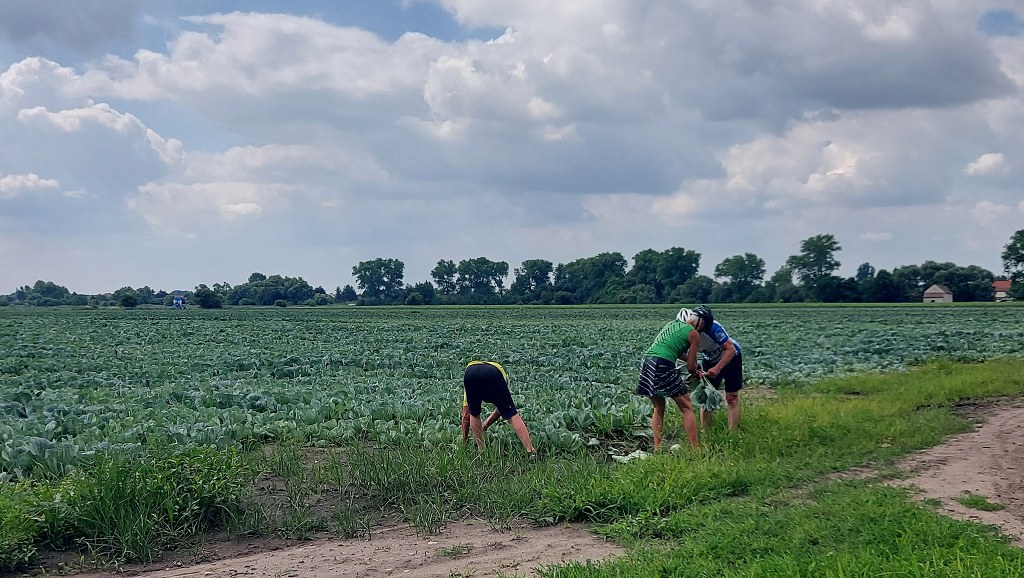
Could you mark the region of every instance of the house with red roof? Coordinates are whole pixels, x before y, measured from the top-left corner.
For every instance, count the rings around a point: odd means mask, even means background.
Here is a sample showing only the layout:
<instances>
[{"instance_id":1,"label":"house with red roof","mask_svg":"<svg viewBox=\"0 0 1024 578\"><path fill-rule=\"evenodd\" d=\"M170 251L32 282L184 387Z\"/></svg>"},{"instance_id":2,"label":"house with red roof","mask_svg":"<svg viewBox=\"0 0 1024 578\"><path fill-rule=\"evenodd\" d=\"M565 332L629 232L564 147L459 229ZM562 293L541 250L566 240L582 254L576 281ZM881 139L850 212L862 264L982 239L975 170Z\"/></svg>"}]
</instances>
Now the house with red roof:
<instances>
[{"instance_id":1,"label":"house with red roof","mask_svg":"<svg viewBox=\"0 0 1024 578\"><path fill-rule=\"evenodd\" d=\"M995 301L1010 301L1013 299L1008 295L1012 284L1012 280L997 280L992 282L994 291Z\"/></svg>"}]
</instances>

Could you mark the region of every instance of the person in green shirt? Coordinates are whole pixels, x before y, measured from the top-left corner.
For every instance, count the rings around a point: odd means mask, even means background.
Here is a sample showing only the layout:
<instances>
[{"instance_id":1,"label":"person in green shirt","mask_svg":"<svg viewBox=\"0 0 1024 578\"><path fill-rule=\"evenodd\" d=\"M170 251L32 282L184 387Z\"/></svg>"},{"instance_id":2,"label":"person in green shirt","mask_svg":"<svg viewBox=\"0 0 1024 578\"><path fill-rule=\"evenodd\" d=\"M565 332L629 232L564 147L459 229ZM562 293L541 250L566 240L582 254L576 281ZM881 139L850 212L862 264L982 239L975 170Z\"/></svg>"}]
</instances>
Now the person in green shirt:
<instances>
[{"instance_id":1,"label":"person in green shirt","mask_svg":"<svg viewBox=\"0 0 1024 578\"><path fill-rule=\"evenodd\" d=\"M677 360L684 357L689 375L697 375L697 355L701 329L705 319L689 309L683 308L678 313L675 319L664 325L647 351L641 366L636 394L650 398L653 406L652 427L654 439L654 449L658 450L661 444L666 403L665 398L672 398L682 414L683 425L692 447L698 447L697 425L687 384L676 364Z\"/></svg>"}]
</instances>

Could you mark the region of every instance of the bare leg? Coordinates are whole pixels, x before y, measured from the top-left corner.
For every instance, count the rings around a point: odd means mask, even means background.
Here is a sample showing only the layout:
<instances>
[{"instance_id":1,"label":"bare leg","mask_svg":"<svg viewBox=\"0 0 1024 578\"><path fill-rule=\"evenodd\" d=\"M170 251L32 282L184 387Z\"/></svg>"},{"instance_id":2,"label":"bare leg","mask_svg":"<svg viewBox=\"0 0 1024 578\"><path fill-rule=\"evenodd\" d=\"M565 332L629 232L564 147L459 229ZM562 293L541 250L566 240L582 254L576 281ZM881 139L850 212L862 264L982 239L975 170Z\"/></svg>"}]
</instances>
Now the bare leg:
<instances>
[{"instance_id":1,"label":"bare leg","mask_svg":"<svg viewBox=\"0 0 1024 578\"><path fill-rule=\"evenodd\" d=\"M697 425L690 397L687 393L686 395L680 396L673 398L682 414L683 420L683 425L690 441L691 447L698 448L698 438Z\"/></svg>"},{"instance_id":2,"label":"bare leg","mask_svg":"<svg viewBox=\"0 0 1024 578\"><path fill-rule=\"evenodd\" d=\"M471 429L479 451L482 452L484 448L483 427L482 422L479 416L474 416L470 415L470 421Z\"/></svg>"},{"instance_id":3,"label":"bare leg","mask_svg":"<svg viewBox=\"0 0 1024 578\"><path fill-rule=\"evenodd\" d=\"M741 412L739 398L739 392L725 394L728 407L727 413L728 415L728 426L730 430L737 431L740 423Z\"/></svg>"},{"instance_id":4,"label":"bare leg","mask_svg":"<svg viewBox=\"0 0 1024 578\"><path fill-rule=\"evenodd\" d=\"M653 405L652 428L654 440L654 448L656 452L661 444L665 410L665 399L660 397L650 397Z\"/></svg>"},{"instance_id":5,"label":"bare leg","mask_svg":"<svg viewBox=\"0 0 1024 578\"><path fill-rule=\"evenodd\" d=\"M467 441L470 428L470 417L467 406L463 406L461 413L461 426L462 440L464 444Z\"/></svg>"},{"instance_id":6,"label":"bare leg","mask_svg":"<svg viewBox=\"0 0 1024 578\"><path fill-rule=\"evenodd\" d=\"M532 444L531 438L527 427L519 414L517 413L508 420L527 452L532 454L535 450Z\"/></svg>"},{"instance_id":7,"label":"bare leg","mask_svg":"<svg viewBox=\"0 0 1024 578\"><path fill-rule=\"evenodd\" d=\"M702 409L700 412L700 417L701 429L706 431L710 429L714 416L713 412L707 412Z\"/></svg>"}]
</instances>

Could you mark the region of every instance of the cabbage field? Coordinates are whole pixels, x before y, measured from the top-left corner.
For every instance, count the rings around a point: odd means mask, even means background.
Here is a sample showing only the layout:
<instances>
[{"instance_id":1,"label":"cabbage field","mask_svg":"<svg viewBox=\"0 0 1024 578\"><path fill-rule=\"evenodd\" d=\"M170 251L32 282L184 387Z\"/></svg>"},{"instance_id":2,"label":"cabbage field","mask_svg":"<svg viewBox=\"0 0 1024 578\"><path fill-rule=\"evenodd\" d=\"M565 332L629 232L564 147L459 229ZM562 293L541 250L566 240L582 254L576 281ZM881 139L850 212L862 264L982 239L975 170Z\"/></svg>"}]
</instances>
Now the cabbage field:
<instances>
[{"instance_id":1,"label":"cabbage field","mask_svg":"<svg viewBox=\"0 0 1024 578\"><path fill-rule=\"evenodd\" d=\"M473 358L502 361L511 376L513 394L538 447L547 453L630 436L649 423L649 402L633 396L638 360L662 324L674 316L673 306L595 307L326 308L195 310L80 310L0 309L0 480L61 475L72 464L95 453L121 447L166 442L221 447L299 437L314 445L341 445L364 440L437 446L457 441L462 368ZM1002 355L1024 356L1024 306L718 306L715 315L742 345L748 386L795 387L826 375L893 370L936 357L975 361Z\"/></svg>"}]
</instances>

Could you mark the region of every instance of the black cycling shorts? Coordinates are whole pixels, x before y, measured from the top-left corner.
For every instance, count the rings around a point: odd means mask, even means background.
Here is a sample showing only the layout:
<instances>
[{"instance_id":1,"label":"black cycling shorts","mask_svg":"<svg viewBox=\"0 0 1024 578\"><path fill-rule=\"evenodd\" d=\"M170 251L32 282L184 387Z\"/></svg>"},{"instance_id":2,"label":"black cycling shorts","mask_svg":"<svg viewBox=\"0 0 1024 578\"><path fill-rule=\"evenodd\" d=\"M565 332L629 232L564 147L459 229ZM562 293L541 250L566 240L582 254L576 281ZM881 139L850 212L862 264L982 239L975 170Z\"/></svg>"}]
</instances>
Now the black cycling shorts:
<instances>
[{"instance_id":1,"label":"black cycling shorts","mask_svg":"<svg viewBox=\"0 0 1024 578\"><path fill-rule=\"evenodd\" d=\"M733 357L730 361L715 378L707 378L715 388L719 388L723 381L725 385L724 390L727 393L735 393L741 390L743 386L742 355L738 354ZM717 365L717 361L713 362L704 359L702 366L705 371Z\"/></svg>"},{"instance_id":2,"label":"black cycling shorts","mask_svg":"<svg viewBox=\"0 0 1024 578\"><path fill-rule=\"evenodd\" d=\"M464 376L464 386L470 415L479 417L482 409L482 403L486 402L495 405L503 418L508 420L518 413L504 376L500 370L492 365L484 363L470 365L466 368Z\"/></svg>"}]
</instances>

